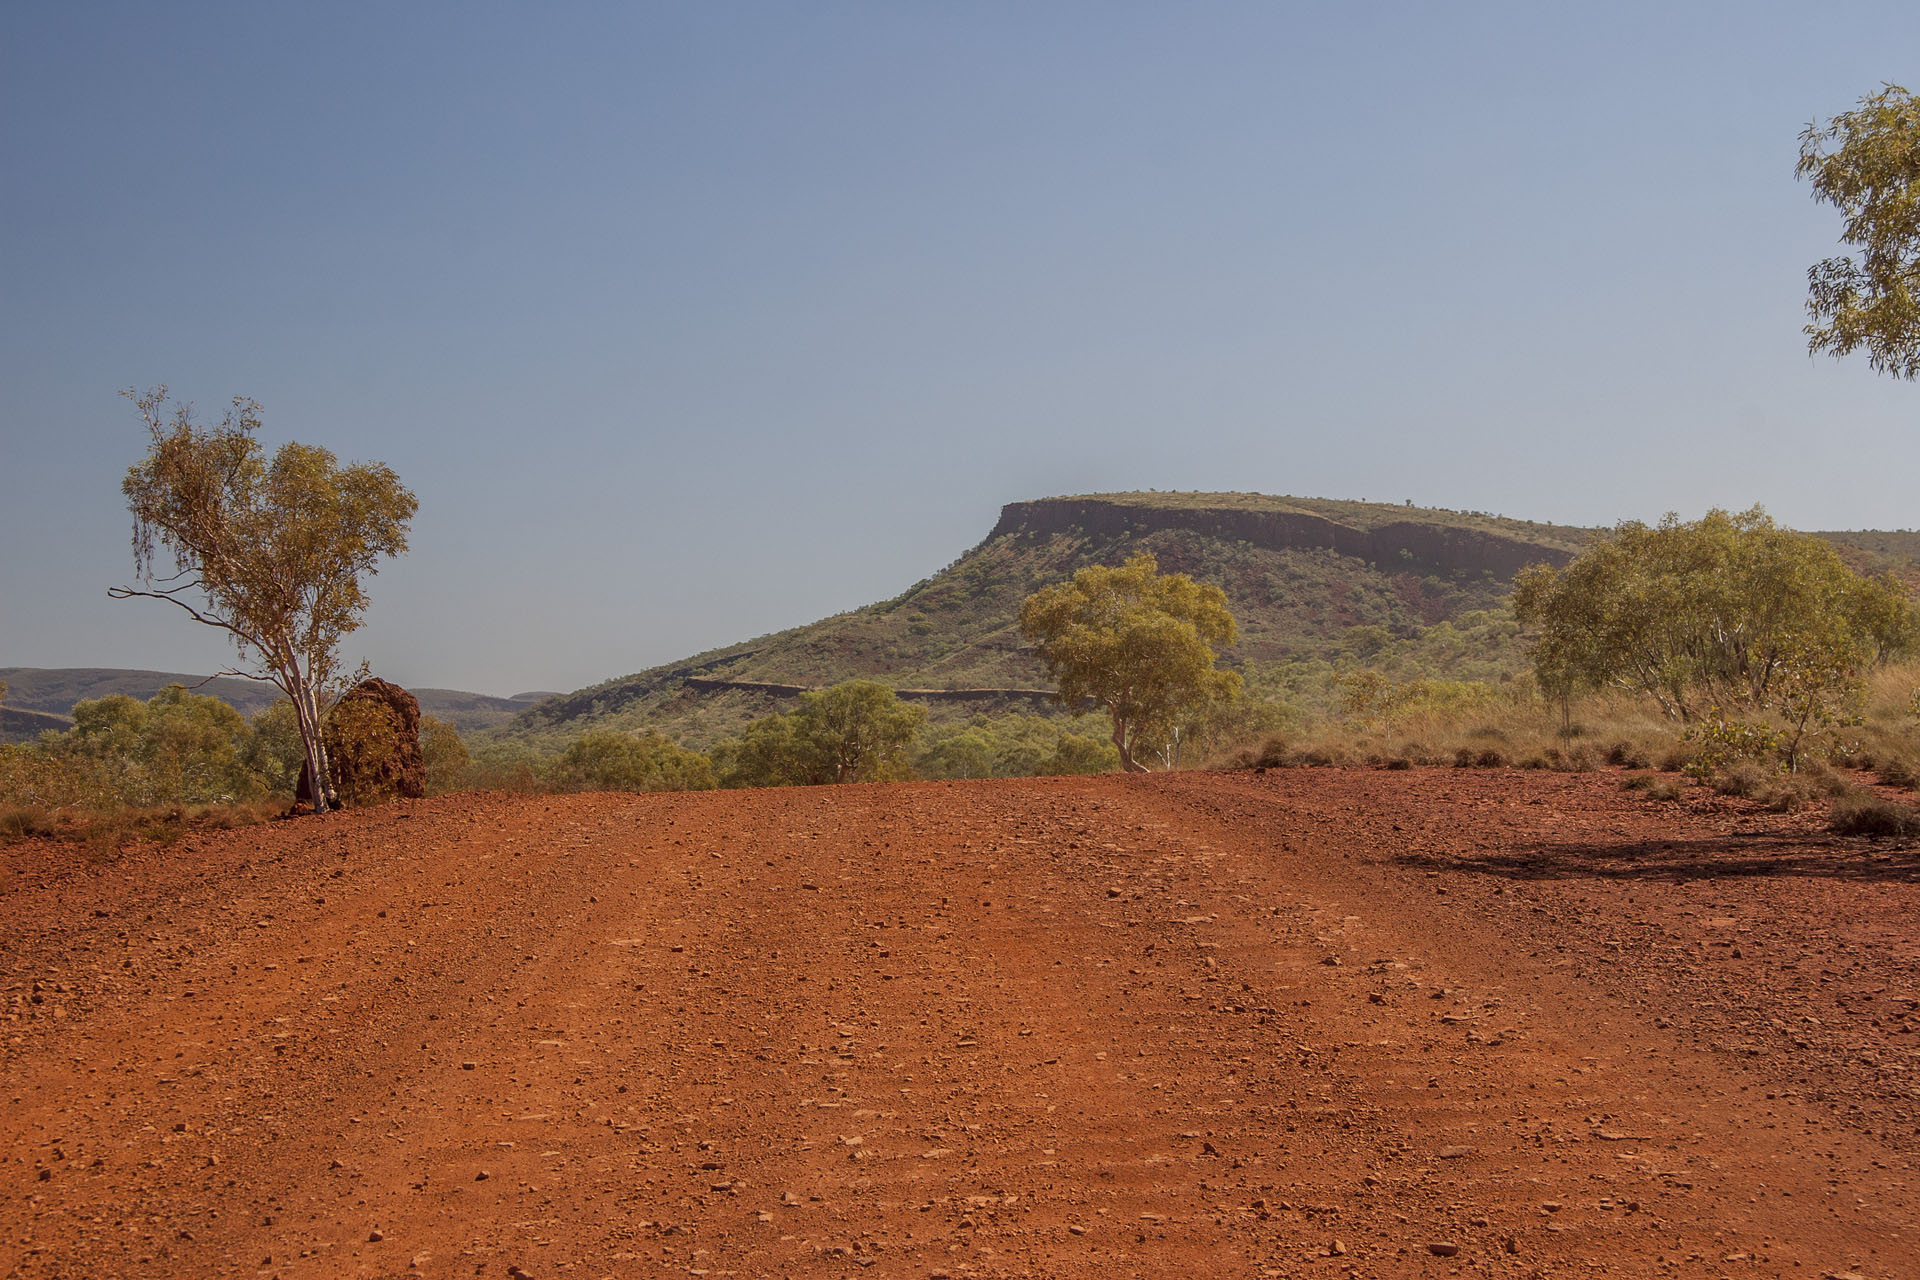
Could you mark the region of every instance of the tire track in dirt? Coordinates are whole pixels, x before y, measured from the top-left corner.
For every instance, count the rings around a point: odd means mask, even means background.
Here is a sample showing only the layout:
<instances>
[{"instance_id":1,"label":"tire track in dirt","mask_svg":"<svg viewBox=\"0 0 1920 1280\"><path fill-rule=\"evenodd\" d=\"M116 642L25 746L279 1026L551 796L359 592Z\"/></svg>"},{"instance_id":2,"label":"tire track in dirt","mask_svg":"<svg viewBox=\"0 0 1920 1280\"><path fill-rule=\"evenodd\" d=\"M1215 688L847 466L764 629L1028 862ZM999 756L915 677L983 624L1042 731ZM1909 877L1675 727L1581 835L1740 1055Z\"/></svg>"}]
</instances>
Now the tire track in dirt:
<instances>
[{"instance_id":1,"label":"tire track in dirt","mask_svg":"<svg viewBox=\"0 0 1920 1280\"><path fill-rule=\"evenodd\" d=\"M1722 829L1721 816L1650 810L1597 777L1307 771L628 797L456 798L223 836L101 867L15 878L0 929L5 986L53 992L68 1016L21 1004L0 1029L6 1127L0 1260L10 1275L1439 1275L1914 1274L1912 1150L1881 1124L1897 1101L1885 1083L1874 1124L1849 1122L1844 1096L1779 1118L1782 1063L1714 1048L1715 1025L1683 1015L1653 1026L1644 1005L1675 1002L1651 951L1608 950L1608 903L1692 893L1634 882L1517 880L1485 865L1486 854ZM1856 918L1897 920L1916 905L1910 879L1845 884ZM1600 924L1566 924L1571 893Z\"/></svg>"}]
</instances>

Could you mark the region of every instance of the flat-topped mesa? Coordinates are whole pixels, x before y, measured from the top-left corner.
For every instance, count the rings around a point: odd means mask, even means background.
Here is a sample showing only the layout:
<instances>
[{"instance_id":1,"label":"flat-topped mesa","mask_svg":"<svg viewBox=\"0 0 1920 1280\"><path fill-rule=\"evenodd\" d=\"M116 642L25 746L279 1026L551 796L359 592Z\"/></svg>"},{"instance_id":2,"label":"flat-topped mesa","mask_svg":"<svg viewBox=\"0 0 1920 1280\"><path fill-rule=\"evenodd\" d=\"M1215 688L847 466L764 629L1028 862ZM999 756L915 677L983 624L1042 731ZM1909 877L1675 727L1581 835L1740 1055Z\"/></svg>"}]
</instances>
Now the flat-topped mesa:
<instances>
[{"instance_id":1,"label":"flat-topped mesa","mask_svg":"<svg viewBox=\"0 0 1920 1280\"><path fill-rule=\"evenodd\" d=\"M1512 577L1529 564L1544 562L1559 567L1572 559L1573 551L1487 531L1414 520L1391 521L1370 529L1357 528L1305 511L1240 509L1223 507L1134 504L1099 498L1060 498L1008 503L990 536L1082 533L1100 536L1136 536L1167 530L1189 531L1211 537L1243 541L1266 549L1328 549L1386 568L1402 567L1429 574Z\"/></svg>"}]
</instances>

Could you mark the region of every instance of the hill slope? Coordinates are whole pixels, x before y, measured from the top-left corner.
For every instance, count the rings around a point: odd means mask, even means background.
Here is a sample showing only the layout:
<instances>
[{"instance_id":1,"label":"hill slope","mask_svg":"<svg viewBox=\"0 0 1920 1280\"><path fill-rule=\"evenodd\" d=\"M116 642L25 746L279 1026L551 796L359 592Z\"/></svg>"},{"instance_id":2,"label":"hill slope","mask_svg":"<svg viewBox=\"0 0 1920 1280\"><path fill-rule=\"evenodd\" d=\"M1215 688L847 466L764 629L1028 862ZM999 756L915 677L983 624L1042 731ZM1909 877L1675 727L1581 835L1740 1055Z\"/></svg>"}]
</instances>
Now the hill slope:
<instances>
[{"instance_id":1,"label":"hill slope","mask_svg":"<svg viewBox=\"0 0 1920 1280\"><path fill-rule=\"evenodd\" d=\"M1376 504L1242 494L1094 494L1009 504L987 538L951 565L891 600L549 699L518 717L507 732L527 739L577 733L588 727L655 727L700 745L784 704L799 690L857 676L881 680L927 703L938 718L1036 705L1048 686L1043 671L1018 635L1017 612L1026 595L1091 563L1116 563L1136 549L1151 550L1166 570L1184 572L1224 587L1243 635L1228 661L1256 665L1331 652L1350 628L1369 623L1397 636L1500 603L1520 567L1538 561L1565 563L1590 531L1476 514Z\"/></svg>"}]
</instances>

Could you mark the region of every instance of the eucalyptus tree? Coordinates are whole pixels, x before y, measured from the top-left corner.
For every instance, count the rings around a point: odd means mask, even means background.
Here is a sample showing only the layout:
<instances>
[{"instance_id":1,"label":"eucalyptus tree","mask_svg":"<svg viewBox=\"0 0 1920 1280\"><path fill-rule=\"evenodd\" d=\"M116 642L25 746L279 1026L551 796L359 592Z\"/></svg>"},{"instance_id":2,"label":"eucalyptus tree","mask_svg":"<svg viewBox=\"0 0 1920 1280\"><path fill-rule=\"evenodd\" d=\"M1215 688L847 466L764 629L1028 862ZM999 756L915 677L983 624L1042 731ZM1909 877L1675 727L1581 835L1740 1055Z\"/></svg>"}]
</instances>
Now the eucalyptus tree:
<instances>
[{"instance_id":1,"label":"eucalyptus tree","mask_svg":"<svg viewBox=\"0 0 1920 1280\"><path fill-rule=\"evenodd\" d=\"M383 560L403 553L417 500L384 463L341 465L327 449L289 442L267 458L256 435L261 423L259 404L237 396L217 426L199 426L187 404L168 410L165 386L141 394L128 390L151 436L147 456L130 468L121 486L134 519L133 548L138 585L113 588L114 598L151 598L174 604L195 621L229 633L241 663L220 673L269 683L284 693L294 708L317 813L335 801L321 730L326 701L340 676L339 641L360 625L368 600L363 583Z\"/></svg>"},{"instance_id":2,"label":"eucalyptus tree","mask_svg":"<svg viewBox=\"0 0 1920 1280\"><path fill-rule=\"evenodd\" d=\"M1124 770L1145 771L1135 756L1140 747L1176 741L1183 728L1219 704L1237 699L1242 683L1237 673L1217 670L1215 645L1230 645L1236 640L1236 627L1220 587L1196 582L1186 574L1161 574L1153 554L1137 551L1122 567L1087 566L1067 581L1044 588L1026 599L1019 614L1021 627L1057 685L1057 700L1074 706L1089 699L1106 711L1112 721L1112 739Z\"/></svg>"},{"instance_id":3,"label":"eucalyptus tree","mask_svg":"<svg viewBox=\"0 0 1920 1280\"><path fill-rule=\"evenodd\" d=\"M1775 712L1799 733L1856 697L1861 676L1870 665L1911 649L1920 630L1908 589L1894 579L1856 573L1823 539L1782 528L1758 507L1736 515L1716 509L1694 523L1670 515L1656 525L1624 521L1561 570L1534 565L1516 578L1515 614L1532 633L1532 655L1542 687L1555 693L1611 688L1647 695L1672 719L1688 722L1743 710Z\"/></svg>"},{"instance_id":4,"label":"eucalyptus tree","mask_svg":"<svg viewBox=\"0 0 1920 1280\"><path fill-rule=\"evenodd\" d=\"M1864 348L1874 370L1909 380L1920 376L1920 98L1899 85L1885 84L1880 92L1864 97L1857 107L1826 122L1809 124L1802 135L1797 174L1811 182L1816 200L1837 207L1846 217L1842 241L1859 249L1861 255L1828 258L1810 267L1807 309L1814 322L1806 327L1810 350L1840 356Z\"/></svg>"}]
</instances>

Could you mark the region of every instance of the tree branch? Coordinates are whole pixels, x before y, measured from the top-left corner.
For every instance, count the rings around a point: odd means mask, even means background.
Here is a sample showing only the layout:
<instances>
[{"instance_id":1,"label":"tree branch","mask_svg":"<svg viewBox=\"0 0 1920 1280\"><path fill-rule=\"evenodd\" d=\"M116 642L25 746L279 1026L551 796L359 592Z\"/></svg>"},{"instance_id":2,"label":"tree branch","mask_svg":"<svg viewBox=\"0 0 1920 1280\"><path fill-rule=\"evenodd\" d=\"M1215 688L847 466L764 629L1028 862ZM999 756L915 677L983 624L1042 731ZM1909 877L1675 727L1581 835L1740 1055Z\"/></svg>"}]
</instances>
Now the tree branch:
<instances>
[{"instance_id":1,"label":"tree branch","mask_svg":"<svg viewBox=\"0 0 1920 1280\"><path fill-rule=\"evenodd\" d=\"M145 591L123 586L110 588L107 593L111 599L150 598L174 604L199 623L228 632L265 653L267 647L249 633L231 622L207 615L190 604L165 591Z\"/></svg>"}]
</instances>

